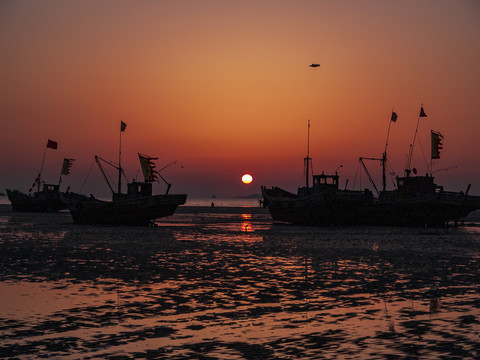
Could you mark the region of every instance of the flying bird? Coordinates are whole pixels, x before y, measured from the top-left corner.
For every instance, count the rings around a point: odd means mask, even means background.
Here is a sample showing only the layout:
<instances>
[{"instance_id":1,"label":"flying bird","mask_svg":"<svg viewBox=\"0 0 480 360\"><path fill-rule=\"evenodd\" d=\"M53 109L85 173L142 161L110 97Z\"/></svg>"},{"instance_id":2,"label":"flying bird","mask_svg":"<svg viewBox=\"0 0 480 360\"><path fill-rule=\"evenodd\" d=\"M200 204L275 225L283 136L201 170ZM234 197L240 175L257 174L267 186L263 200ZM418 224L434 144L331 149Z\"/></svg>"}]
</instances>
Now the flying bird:
<instances>
[{"instance_id":1,"label":"flying bird","mask_svg":"<svg viewBox=\"0 0 480 360\"><path fill-rule=\"evenodd\" d=\"M316 68L316 67L320 67L320 64L313 63L309 65L309 67Z\"/></svg>"}]
</instances>

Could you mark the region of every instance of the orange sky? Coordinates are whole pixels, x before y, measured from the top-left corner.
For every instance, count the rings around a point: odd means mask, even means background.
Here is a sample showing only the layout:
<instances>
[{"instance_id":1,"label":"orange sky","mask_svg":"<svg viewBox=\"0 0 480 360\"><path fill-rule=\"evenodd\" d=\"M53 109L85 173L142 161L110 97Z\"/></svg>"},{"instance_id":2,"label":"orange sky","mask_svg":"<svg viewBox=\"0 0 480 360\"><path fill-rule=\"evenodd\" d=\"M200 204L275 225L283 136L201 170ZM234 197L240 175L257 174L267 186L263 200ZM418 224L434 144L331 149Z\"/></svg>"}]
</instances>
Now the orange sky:
<instances>
[{"instance_id":1,"label":"orange sky","mask_svg":"<svg viewBox=\"0 0 480 360\"><path fill-rule=\"evenodd\" d=\"M421 145L428 157L430 128L445 134L444 149L433 169L456 168L436 173L438 182L451 190L463 190L472 182L472 193L480 194L479 102L480 98L480 6L477 1L192 1L41 1L6 1L0 2L0 193L7 187L27 191L36 176L48 138L59 142L59 149L48 151L43 176L48 182L57 182L63 157L77 159L70 175L62 183L77 192L87 175L95 154L116 162L120 119L129 125L122 138L123 165L129 178L136 177L139 167L137 152L159 157L158 168L178 159L178 165L169 168L162 174L173 184L171 192L184 192L192 196L232 196L258 193L260 185L278 185L294 191L299 184L306 152L307 120L311 120L311 154L316 172L333 172L341 163L340 176L353 185L359 156L381 156L392 108L398 113L398 122L392 125L389 149L390 164L402 176L409 145L412 141L421 102L428 116L420 122ZM97 168L93 169L82 191L99 195L109 194ZM418 152L412 163L421 173L426 171L423 156ZM245 171L254 175L254 182L247 186L239 180ZM379 180L380 166L370 162L371 171ZM313 69L306 66L314 61L322 67ZM366 176L362 175L362 188L367 186Z\"/></svg>"}]
</instances>

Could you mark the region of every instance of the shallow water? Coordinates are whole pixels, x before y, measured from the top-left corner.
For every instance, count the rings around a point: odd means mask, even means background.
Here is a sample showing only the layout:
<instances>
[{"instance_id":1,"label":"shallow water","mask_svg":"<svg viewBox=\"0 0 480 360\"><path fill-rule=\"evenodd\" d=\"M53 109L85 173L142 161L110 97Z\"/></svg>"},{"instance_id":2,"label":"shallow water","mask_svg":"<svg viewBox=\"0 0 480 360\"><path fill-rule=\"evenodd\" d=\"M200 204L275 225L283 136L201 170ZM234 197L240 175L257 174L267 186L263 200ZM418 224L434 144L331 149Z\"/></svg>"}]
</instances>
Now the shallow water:
<instances>
[{"instance_id":1,"label":"shallow water","mask_svg":"<svg viewBox=\"0 0 480 360\"><path fill-rule=\"evenodd\" d=\"M273 224L266 214L178 214L160 221L153 228L82 226L73 224L68 213L48 214L18 214L5 211L0 214L0 357L83 359L105 358L226 359L394 359L460 359L480 357L480 228L475 224L455 229L431 229L376 227L317 228Z\"/></svg>"}]
</instances>

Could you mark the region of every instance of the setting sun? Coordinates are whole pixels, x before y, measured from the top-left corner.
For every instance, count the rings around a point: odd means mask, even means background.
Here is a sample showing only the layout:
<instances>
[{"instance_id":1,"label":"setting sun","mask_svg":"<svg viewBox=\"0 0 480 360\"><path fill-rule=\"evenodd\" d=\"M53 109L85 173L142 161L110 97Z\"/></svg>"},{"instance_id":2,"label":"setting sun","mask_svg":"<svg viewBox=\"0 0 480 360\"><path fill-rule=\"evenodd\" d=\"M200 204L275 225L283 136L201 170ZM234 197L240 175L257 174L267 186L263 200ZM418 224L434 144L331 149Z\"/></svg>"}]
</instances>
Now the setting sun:
<instances>
[{"instance_id":1,"label":"setting sun","mask_svg":"<svg viewBox=\"0 0 480 360\"><path fill-rule=\"evenodd\" d=\"M253 180L253 177L249 174L244 174L242 177L242 182L246 184L250 184Z\"/></svg>"}]
</instances>

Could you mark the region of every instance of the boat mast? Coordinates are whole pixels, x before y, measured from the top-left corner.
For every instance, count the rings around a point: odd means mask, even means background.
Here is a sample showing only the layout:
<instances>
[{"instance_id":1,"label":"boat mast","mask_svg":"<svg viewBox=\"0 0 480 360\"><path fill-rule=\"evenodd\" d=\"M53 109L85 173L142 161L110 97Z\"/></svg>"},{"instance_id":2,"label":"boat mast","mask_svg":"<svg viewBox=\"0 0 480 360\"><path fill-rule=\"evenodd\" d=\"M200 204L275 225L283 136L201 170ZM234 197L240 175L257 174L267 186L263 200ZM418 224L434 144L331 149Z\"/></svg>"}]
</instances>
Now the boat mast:
<instances>
[{"instance_id":1,"label":"boat mast","mask_svg":"<svg viewBox=\"0 0 480 360\"><path fill-rule=\"evenodd\" d=\"M405 171L405 175L408 177L410 175L411 169L411 162L413 155L414 146L418 131L419 123L421 117L425 117L427 116L424 111L423 108L423 104L421 104L421 108L420 113L418 117L416 128L412 144L410 146L409 152L407 160L407 165Z\"/></svg>"},{"instance_id":2,"label":"boat mast","mask_svg":"<svg viewBox=\"0 0 480 360\"><path fill-rule=\"evenodd\" d=\"M56 142L49 139L47 140L47 144L45 148L42 160L41 167L38 174L37 179L36 178L37 184L38 192L40 192L41 180L41 174L43 170L44 163L47 149L49 148L53 149L57 149L58 145L57 142Z\"/></svg>"},{"instance_id":3,"label":"boat mast","mask_svg":"<svg viewBox=\"0 0 480 360\"><path fill-rule=\"evenodd\" d=\"M108 177L99 160L100 160L118 170L122 173L126 179L126 176L122 169L114 163L113 163L102 158L96 155L95 156L95 161L97 164L99 168L107 183L107 184L111 191L114 196L115 194L115 193L108 179Z\"/></svg>"},{"instance_id":4,"label":"boat mast","mask_svg":"<svg viewBox=\"0 0 480 360\"><path fill-rule=\"evenodd\" d=\"M101 158L96 155L95 156L95 160L100 170L106 181L108 186L113 194L114 194L114 191L103 168L100 163L99 160L101 160L111 165L112 166L116 166L112 164Z\"/></svg>"},{"instance_id":5,"label":"boat mast","mask_svg":"<svg viewBox=\"0 0 480 360\"><path fill-rule=\"evenodd\" d=\"M119 169L118 178L118 194L122 193L121 192L121 176L122 172L121 163L121 140L122 132L124 132L126 128L126 122L125 124L122 120L121 122L120 131L119 151L119 162L118 171Z\"/></svg>"},{"instance_id":6,"label":"boat mast","mask_svg":"<svg viewBox=\"0 0 480 360\"><path fill-rule=\"evenodd\" d=\"M46 147L46 148L45 148L41 165L41 167L38 174L37 179L37 186L38 192L40 192L41 180L41 174L43 169L44 163L46 152L46 151L48 147L48 143Z\"/></svg>"},{"instance_id":7,"label":"boat mast","mask_svg":"<svg viewBox=\"0 0 480 360\"><path fill-rule=\"evenodd\" d=\"M387 133L385 149L382 158L382 178L383 192L387 191L386 190L386 169L387 155L387 151L389 136L391 124L392 122L396 122L397 116L393 108L392 111L391 119L390 119Z\"/></svg>"},{"instance_id":8,"label":"boat mast","mask_svg":"<svg viewBox=\"0 0 480 360\"><path fill-rule=\"evenodd\" d=\"M304 164L306 180L306 188L310 187L309 186L309 181L310 165L311 159L309 156L309 140L310 124L310 120L308 120L307 142L307 155L304 159Z\"/></svg>"}]
</instances>

